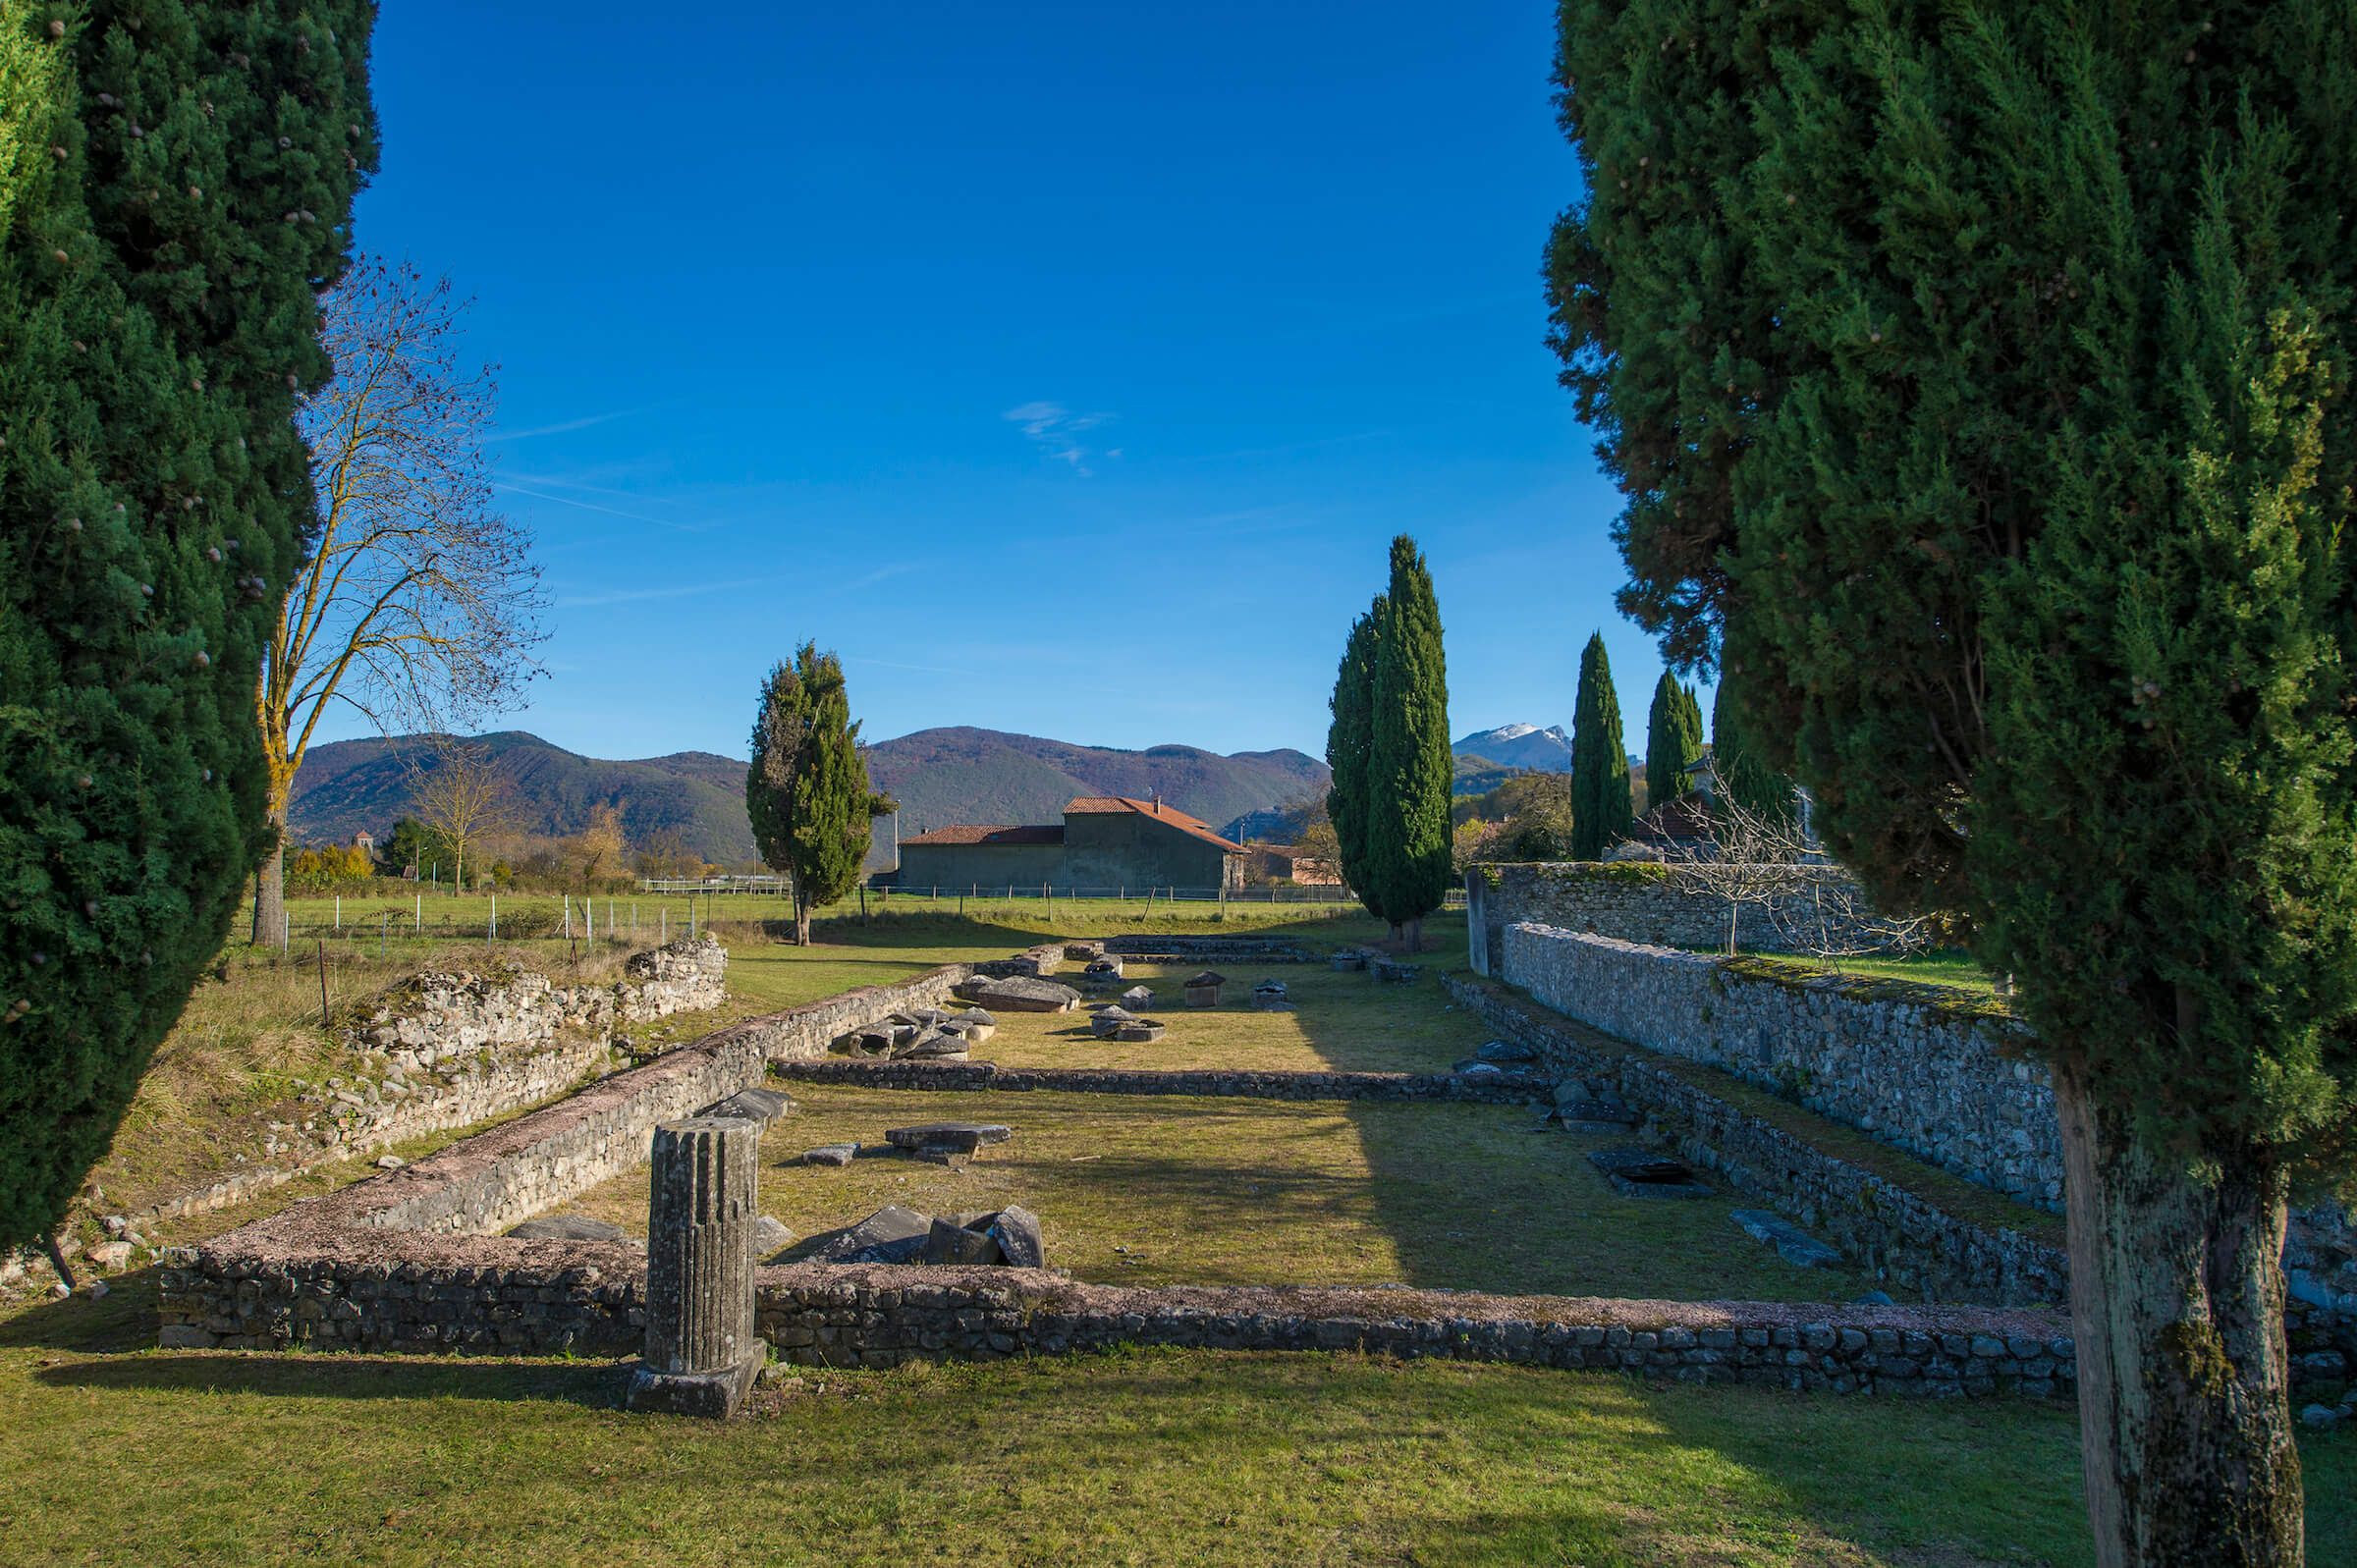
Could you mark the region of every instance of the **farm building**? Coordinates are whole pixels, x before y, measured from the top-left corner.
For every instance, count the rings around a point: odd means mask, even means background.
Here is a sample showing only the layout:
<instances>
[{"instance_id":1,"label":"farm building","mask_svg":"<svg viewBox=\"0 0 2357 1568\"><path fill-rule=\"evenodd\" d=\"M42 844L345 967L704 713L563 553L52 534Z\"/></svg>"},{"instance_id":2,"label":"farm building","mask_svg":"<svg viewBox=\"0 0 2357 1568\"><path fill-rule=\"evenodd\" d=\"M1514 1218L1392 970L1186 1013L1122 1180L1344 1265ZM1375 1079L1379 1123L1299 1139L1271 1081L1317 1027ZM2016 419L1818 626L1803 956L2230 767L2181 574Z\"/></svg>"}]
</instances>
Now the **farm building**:
<instances>
[{"instance_id":1,"label":"farm building","mask_svg":"<svg viewBox=\"0 0 2357 1568\"><path fill-rule=\"evenodd\" d=\"M1165 888L1239 890L1243 884L1246 851L1195 818L1159 801L1114 797L1079 797L1067 804L1062 825L956 826L937 829L901 840L899 872L874 880L904 888L1052 888L1062 891Z\"/></svg>"}]
</instances>

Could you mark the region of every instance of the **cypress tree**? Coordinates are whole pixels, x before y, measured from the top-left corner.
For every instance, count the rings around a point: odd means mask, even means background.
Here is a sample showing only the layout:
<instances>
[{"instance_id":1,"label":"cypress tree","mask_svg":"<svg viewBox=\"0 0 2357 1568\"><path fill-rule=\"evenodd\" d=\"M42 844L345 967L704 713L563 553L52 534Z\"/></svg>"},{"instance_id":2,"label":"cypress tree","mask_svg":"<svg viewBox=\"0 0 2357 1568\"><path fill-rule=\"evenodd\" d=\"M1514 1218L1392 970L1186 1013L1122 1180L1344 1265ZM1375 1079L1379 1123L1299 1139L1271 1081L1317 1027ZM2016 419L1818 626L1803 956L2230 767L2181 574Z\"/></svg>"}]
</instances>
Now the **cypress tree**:
<instances>
[{"instance_id":1,"label":"cypress tree","mask_svg":"<svg viewBox=\"0 0 2357 1568\"><path fill-rule=\"evenodd\" d=\"M1454 759L1450 747L1443 630L1428 568L1410 536L1394 538L1373 681L1367 795L1363 799L1368 876L1360 896L1411 951L1420 947L1420 918L1443 902L1452 875L1452 797Z\"/></svg>"},{"instance_id":2,"label":"cypress tree","mask_svg":"<svg viewBox=\"0 0 2357 1568\"><path fill-rule=\"evenodd\" d=\"M1388 615L1388 599L1378 594L1367 612L1352 622L1329 705L1332 718L1326 754L1331 773L1327 809L1337 841L1340 872L1371 914L1377 909L1367 891L1370 868L1368 832L1375 672L1382 626Z\"/></svg>"},{"instance_id":3,"label":"cypress tree","mask_svg":"<svg viewBox=\"0 0 2357 1568\"><path fill-rule=\"evenodd\" d=\"M1796 801L1792 781L1770 765L1758 749L1747 741L1734 679L1724 676L1714 695L1712 761L1714 778L1731 805L1762 822L1781 823L1790 818Z\"/></svg>"},{"instance_id":4,"label":"cypress tree","mask_svg":"<svg viewBox=\"0 0 2357 1568\"><path fill-rule=\"evenodd\" d=\"M1887 909L1961 909L1985 966L2009 972L2054 1076L2065 1156L2086 1495L2100 1564L2297 1563L2303 1501L2287 1399L2279 1247L2291 1184L2342 1175L2357 1145L2357 749L2350 737L2357 578L2344 552L2357 475L2349 397L2357 257L2345 228L2357 186L2357 4L2307 0L2220 15L2195 5L1990 0L1971 6L1729 7L1705 26L1678 0L1569 0L1561 12L1562 119L1581 151L1589 197L1560 222L1549 256L1558 347L1629 505L1618 525L1634 582L1622 601L1681 664L1714 660L1744 682L1741 730L1812 791L1817 830Z\"/></svg>"},{"instance_id":5,"label":"cypress tree","mask_svg":"<svg viewBox=\"0 0 2357 1568\"><path fill-rule=\"evenodd\" d=\"M845 896L855 886L869 843L872 815L893 807L872 790L858 745L859 725L849 717L848 689L838 656L805 642L792 666L777 664L764 684L752 735L746 796L748 818L762 860L791 879L795 914L795 943L809 946L811 910Z\"/></svg>"},{"instance_id":6,"label":"cypress tree","mask_svg":"<svg viewBox=\"0 0 2357 1568\"><path fill-rule=\"evenodd\" d=\"M1572 769L1572 859L1579 861L1599 861L1605 849L1624 837L1633 817L1631 784L1622 735L1622 722L1601 632L1593 633L1583 652L1575 704Z\"/></svg>"},{"instance_id":7,"label":"cypress tree","mask_svg":"<svg viewBox=\"0 0 2357 1568\"><path fill-rule=\"evenodd\" d=\"M1648 811L1654 810L1693 790L1693 782L1686 770L1702 758L1702 741L1698 704L1692 690L1678 682L1671 672L1665 671L1657 684L1649 713L1647 758Z\"/></svg>"},{"instance_id":8,"label":"cypress tree","mask_svg":"<svg viewBox=\"0 0 2357 1568\"><path fill-rule=\"evenodd\" d=\"M371 147L364 52L372 7L356 3L188 6L161 0L52 8L0 0L0 1246L49 1231L107 1146L150 1055L227 933L243 885L270 841L252 696L264 631L310 516L305 458L291 421L296 391L328 371L315 340L315 291L341 272L350 200Z\"/></svg>"}]
</instances>

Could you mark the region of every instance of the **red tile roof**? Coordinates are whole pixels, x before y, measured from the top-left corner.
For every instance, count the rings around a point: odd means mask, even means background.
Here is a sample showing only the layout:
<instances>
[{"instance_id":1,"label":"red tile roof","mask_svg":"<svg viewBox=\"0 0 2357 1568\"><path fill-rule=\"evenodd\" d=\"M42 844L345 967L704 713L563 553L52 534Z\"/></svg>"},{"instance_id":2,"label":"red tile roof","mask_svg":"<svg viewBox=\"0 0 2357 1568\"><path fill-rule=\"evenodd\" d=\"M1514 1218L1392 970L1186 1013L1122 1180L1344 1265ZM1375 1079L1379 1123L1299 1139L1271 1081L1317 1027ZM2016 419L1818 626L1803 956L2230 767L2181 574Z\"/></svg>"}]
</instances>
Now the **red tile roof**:
<instances>
[{"instance_id":1,"label":"red tile roof","mask_svg":"<svg viewBox=\"0 0 2357 1568\"><path fill-rule=\"evenodd\" d=\"M1081 814L1115 814L1127 811L1150 817L1180 832L1233 853L1243 853L1244 846L1227 839L1216 833L1205 823L1164 803L1121 797L1076 797L1068 803L1064 813L1068 816Z\"/></svg>"},{"instance_id":2,"label":"red tile roof","mask_svg":"<svg viewBox=\"0 0 2357 1568\"><path fill-rule=\"evenodd\" d=\"M912 845L988 844L1061 844L1066 834L1062 825L1027 825L1023 826L949 826L900 839L903 848Z\"/></svg>"}]
</instances>

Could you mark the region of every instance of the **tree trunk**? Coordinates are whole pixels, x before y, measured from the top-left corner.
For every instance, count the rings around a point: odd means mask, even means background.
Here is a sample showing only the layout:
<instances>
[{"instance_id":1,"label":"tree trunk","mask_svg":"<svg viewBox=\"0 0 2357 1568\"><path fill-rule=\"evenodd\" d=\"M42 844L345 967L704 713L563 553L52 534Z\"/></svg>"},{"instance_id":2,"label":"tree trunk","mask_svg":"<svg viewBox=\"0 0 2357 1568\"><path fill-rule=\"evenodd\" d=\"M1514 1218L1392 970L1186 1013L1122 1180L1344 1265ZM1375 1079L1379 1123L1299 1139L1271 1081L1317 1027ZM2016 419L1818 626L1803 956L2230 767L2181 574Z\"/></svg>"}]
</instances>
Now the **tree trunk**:
<instances>
[{"instance_id":1,"label":"tree trunk","mask_svg":"<svg viewBox=\"0 0 2357 1568\"><path fill-rule=\"evenodd\" d=\"M810 907L797 893L795 902L795 945L798 946L810 946L810 928L811 912Z\"/></svg>"},{"instance_id":2,"label":"tree trunk","mask_svg":"<svg viewBox=\"0 0 2357 1568\"><path fill-rule=\"evenodd\" d=\"M2289 1409L2280 1255L2285 1232L2287 1184L2282 1171L2263 1148L2204 1149L2201 1167L2136 1140L2128 1116L2092 1096L2083 1066L2056 1064L2054 1080L2065 1159L2072 1305L2087 1506L2101 1568L2167 1568L2171 1565L2261 1565L2295 1568L2303 1561L2303 1490Z\"/></svg>"},{"instance_id":3,"label":"tree trunk","mask_svg":"<svg viewBox=\"0 0 2357 1568\"><path fill-rule=\"evenodd\" d=\"M1422 918L1418 917L1405 923L1403 928L1404 936L1404 951L1411 953L1419 953L1422 949L1421 936Z\"/></svg>"},{"instance_id":4,"label":"tree trunk","mask_svg":"<svg viewBox=\"0 0 2357 1568\"><path fill-rule=\"evenodd\" d=\"M275 791L267 807L267 819L274 833L274 841L267 857L256 871L253 925L250 940L253 946L278 946L285 917L284 887L285 838L288 810L285 797Z\"/></svg>"}]
</instances>

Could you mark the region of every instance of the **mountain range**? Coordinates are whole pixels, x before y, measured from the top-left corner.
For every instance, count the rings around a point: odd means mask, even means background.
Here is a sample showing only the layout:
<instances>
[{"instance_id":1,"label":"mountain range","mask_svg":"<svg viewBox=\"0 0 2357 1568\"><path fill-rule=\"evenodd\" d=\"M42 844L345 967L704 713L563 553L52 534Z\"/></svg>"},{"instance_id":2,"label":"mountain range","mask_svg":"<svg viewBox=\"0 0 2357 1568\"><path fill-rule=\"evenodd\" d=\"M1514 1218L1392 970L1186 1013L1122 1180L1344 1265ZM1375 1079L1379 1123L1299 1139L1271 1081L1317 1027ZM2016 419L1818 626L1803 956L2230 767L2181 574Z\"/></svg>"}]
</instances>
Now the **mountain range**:
<instances>
[{"instance_id":1,"label":"mountain range","mask_svg":"<svg viewBox=\"0 0 2357 1568\"><path fill-rule=\"evenodd\" d=\"M1178 744L1125 751L959 726L925 730L879 743L866 751L872 784L900 799L902 836L954 824L1055 823L1069 799L1082 795L1159 796L1178 809L1212 823L1224 823L1325 785L1329 770L1317 759L1291 749L1222 755ZM475 737L509 779L518 832L558 838L580 830L597 804L616 806L629 840L637 845L666 833L718 865L748 863L755 853L743 806L744 761L711 753L687 752L650 759L610 761L579 756L521 730ZM310 747L290 790L290 834L296 842L344 841L362 829L382 838L412 806L406 753L415 755L414 736L327 742Z\"/></svg>"},{"instance_id":2,"label":"mountain range","mask_svg":"<svg viewBox=\"0 0 2357 1568\"><path fill-rule=\"evenodd\" d=\"M1527 724L1512 723L1471 734L1453 742L1453 751L1458 755L1482 758L1497 765L1550 772L1568 772L1572 767L1571 739L1561 727L1541 728Z\"/></svg>"}]
</instances>

